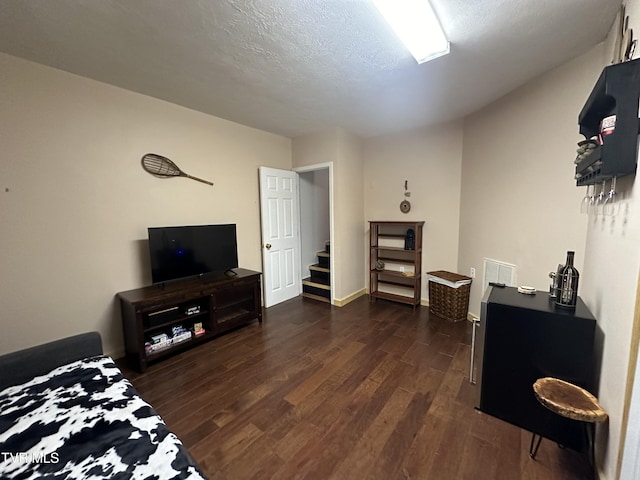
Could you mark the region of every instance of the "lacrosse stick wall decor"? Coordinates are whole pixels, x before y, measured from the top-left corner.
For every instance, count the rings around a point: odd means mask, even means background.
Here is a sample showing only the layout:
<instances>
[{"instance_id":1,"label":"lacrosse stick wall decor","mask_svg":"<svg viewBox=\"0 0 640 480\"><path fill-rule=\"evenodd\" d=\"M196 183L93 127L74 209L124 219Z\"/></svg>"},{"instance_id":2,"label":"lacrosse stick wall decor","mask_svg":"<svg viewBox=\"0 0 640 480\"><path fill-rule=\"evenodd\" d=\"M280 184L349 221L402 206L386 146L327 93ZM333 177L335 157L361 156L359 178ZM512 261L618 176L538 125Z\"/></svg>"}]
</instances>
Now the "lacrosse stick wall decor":
<instances>
[{"instance_id":1,"label":"lacrosse stick wall decor","mask_svg":"<svg viewBox=\"0 0 640 480\"><path fill-rule=\"evenodd\" d=\"M188 178L213 186L213 183L190 175L182 171L174 162L167 158L153 153L149 153L142 156L141 163L144 170L153 175L163 177L173 177L180 176Z\"/></svg>"}]
</instances>

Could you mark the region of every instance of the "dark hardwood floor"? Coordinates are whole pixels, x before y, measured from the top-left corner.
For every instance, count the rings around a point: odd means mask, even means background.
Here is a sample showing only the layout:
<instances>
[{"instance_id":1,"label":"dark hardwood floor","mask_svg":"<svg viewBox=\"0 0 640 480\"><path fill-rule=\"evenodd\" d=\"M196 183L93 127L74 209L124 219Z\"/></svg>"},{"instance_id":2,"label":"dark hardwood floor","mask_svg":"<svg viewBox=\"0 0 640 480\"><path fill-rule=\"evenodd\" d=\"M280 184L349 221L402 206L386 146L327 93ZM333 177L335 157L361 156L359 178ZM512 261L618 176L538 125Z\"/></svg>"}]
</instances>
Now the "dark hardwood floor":
<instances>
[{"instance_id":1,"label":"dark hardwood floor","mask_svg":"<svg viewBox=\"0 0 640 480\"><path fill-rule=\"evenodd\" d=\"M542 442L535 461L528 456L530 433L474 409L475 387L468 382L471 330L470 322L452 323L429 314L425 306L415 311L404 305L361 298L341 308L300 297L265 310L262 326L256 322L152 366L142 375L117 362L134 385L184 443L205 474L212 479L451 479L560 480L588 478L583 457L548 440Z\"/></svg>"}]
</instances>

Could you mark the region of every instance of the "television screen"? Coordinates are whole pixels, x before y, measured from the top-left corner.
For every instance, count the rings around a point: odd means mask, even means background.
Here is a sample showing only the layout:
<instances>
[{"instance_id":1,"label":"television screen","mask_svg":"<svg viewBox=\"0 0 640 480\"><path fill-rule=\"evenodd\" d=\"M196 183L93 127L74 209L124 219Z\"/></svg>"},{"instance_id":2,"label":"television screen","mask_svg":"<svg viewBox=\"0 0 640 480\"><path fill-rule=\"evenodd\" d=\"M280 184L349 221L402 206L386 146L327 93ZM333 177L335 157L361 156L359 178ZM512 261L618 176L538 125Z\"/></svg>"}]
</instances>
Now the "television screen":
<instances>
[{"instance_id":1,"label":"television screen","mask_svg":"<svg viewBox=\"0 0 640 480\"><path fill-rule=\"evenodd\" d=\"M236 224L221 224L216 225L181 226L167 227L152 227L148 228L149 245L153 283L159 283L186 277L210 273L221 273L238 266Z\"/></svg>"}]
</instances>

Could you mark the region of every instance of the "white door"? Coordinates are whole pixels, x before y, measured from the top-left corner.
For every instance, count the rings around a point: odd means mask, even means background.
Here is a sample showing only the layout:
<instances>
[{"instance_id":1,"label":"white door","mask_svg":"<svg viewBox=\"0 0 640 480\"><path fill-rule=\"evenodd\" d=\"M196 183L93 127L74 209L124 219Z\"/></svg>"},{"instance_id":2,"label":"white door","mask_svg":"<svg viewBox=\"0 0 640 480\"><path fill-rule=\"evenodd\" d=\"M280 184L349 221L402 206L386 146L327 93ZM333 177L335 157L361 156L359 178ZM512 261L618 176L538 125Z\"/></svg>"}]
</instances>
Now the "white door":
<instances>
[{"instance_id":1,"label":"white door","mask_svg":"<svg viewBox=\"0 0 640 480\"><path fill-rule=\"evenodd\" d=\"M263 280L264 286L264 306L268 307L297 296L301 293L300 243L299 220L298 175L294 172L264 167L259 167L262 235Z\"/></svg>"}]
</instances>

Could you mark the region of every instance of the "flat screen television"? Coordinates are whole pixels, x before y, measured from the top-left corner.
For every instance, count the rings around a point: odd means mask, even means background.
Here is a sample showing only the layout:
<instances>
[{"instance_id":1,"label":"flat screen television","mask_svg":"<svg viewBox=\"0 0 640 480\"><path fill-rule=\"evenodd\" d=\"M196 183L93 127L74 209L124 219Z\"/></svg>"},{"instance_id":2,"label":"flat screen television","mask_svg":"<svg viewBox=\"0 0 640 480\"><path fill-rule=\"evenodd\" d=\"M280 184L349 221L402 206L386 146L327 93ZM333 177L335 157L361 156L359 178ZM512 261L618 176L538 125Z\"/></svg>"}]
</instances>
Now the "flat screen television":
<instances>
[{"instance_id":1,"label":"flat screen television","mask_svg":"<svg viewBox=\"0 0 640 480\"><path fill-rule=\"evenodd\" d=\"M213 273L222 273L238 267L236 224L219 224L214 225L179 226L161 227L148 227L148 234L152 276L153 283L160 283L183 278Z\"/></svg>"}]
</instances>

